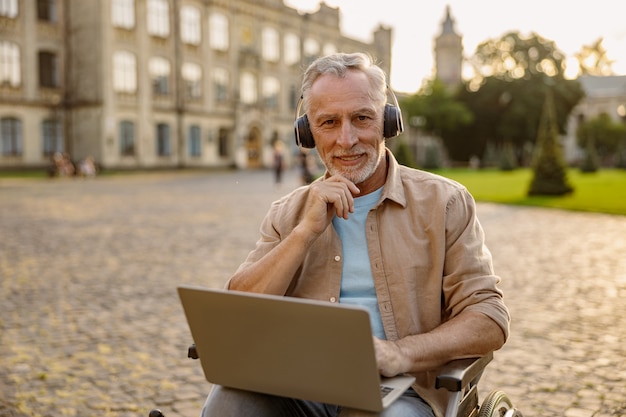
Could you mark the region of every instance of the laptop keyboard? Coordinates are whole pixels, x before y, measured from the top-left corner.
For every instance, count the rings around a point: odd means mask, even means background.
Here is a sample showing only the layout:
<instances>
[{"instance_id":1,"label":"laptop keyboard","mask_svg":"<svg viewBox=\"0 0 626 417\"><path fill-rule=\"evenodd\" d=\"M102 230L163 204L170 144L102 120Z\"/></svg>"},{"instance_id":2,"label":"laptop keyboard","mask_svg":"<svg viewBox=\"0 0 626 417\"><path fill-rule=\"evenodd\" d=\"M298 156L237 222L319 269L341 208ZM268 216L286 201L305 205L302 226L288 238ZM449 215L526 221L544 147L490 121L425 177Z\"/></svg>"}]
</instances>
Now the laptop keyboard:
<instances>
[{"instance_id":1,"label":"laptop keyboard","mask_svg":"<svg viewBox=\"0 0 626 417\"><path fill-rule=\"evenodd\" d=\"M393 388L387 386L381 385L380 386L380 390L381 398L384 398L387 394L393 390Z\"/></svg>"}]
</instances>

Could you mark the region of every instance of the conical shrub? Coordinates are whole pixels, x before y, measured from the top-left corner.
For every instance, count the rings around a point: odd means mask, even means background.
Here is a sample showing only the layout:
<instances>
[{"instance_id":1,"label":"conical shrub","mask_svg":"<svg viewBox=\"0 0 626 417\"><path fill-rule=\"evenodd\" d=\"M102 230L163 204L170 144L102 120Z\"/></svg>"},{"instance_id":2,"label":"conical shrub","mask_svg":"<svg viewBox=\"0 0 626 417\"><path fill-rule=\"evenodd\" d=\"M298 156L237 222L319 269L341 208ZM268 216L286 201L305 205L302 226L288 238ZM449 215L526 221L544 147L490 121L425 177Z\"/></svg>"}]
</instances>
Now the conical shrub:
<instances>
[{"instance_id":1,"label":"conical shrub","mask_svg":"<svg viewBox=\"0 0 626 417\"><path fill-rule=\"evenodd\" d=\"M528 195L546 195L555 196L564 195L573 192L573 188L568 182L566 168L562 152L561 146L558 140L558 131L556 122L555 107L551 91L549 89L544 104L541 117L533 160L533 177L529 188Z\"/></svg>"}]
</instances>

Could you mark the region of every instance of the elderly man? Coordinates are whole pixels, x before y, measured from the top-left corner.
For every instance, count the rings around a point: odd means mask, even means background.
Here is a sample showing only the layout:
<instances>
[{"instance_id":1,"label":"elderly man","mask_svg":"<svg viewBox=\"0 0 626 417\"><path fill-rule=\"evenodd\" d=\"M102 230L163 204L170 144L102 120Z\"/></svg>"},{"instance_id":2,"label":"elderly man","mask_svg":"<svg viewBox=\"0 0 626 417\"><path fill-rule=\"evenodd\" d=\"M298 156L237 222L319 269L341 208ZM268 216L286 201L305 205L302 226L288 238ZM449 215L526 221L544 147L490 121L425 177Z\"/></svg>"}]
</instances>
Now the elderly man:
<instances>
[{"instance_id":1,"label":"elderly man","mask_svg":"<svg viewBox=\"0 0 626 417\"><path fill-rule=\"evenodd\" d=\"M507 338L510 318L498 285L500 278L494 274L491 256L484 243L484 234L476 215L475 202L465 187L448 179L399 165L386 145L386 139L401 132L400 110L387 102L388 91L385 74L367 55L339 53L320 58L311 64L304 75L301 104L305 114L296 120L296 139L307 147L315 146L326 168L325 177L297 189L273 204L261 226L261 235L255 248L227 283L229 289L355 304L368 308L370 315L377 361L382 376L408 373L417 377L414 386L380 415L387 416L442 416L448 392L434 389L434 378L438 368L452 359L479 356L500 348ZM215 385L203 409L203 416L346 416L348 411L339 406L241 391Z\"/></svg>"}]
</instances>

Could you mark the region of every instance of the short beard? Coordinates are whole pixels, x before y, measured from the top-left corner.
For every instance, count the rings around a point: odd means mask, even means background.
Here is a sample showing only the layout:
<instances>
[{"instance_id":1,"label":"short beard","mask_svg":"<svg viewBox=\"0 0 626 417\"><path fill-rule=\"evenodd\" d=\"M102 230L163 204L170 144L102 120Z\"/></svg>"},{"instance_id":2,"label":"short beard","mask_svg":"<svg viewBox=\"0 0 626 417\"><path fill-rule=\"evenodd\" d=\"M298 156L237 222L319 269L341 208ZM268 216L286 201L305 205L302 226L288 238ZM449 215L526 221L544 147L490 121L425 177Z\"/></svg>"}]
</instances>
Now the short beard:
<instances>
[{"instance_id":1,"label":"short beard","mask_svg":"<svg viewBox=\"0 0 626 417\"><path fill-rule=\"evenodd\" d=\"M368 160L365 166L356 168L346 169L338 169L333 164L333 158L341 155L336 155L328 156L326 161L324 161L330 175L334 175L339 174L356 184L360 184L370 178L375 172L384 156L384 148L382 145L377 151L370 148L366 149L365 153Z\"/></svg>"}]
</instances>

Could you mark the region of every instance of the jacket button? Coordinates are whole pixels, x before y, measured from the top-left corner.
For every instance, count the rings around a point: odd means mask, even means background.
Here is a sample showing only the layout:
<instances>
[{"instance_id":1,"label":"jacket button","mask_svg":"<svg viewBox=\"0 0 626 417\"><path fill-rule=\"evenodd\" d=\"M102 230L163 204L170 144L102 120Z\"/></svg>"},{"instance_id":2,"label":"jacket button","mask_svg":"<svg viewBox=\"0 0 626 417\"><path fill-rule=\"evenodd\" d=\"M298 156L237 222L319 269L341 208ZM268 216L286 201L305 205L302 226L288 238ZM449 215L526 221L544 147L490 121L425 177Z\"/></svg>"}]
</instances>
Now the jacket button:
<instances>
[{"instance_id":1,"label":"jacket button","mask_svg":"<svg viewBox=\"0 0 626 417\"><path fill-rule=\"evenodd\" d=\"M341 256L337 255L334 257L335 262L336 260L338 263L341 259Z\"/></svg>"}]
</instances>

